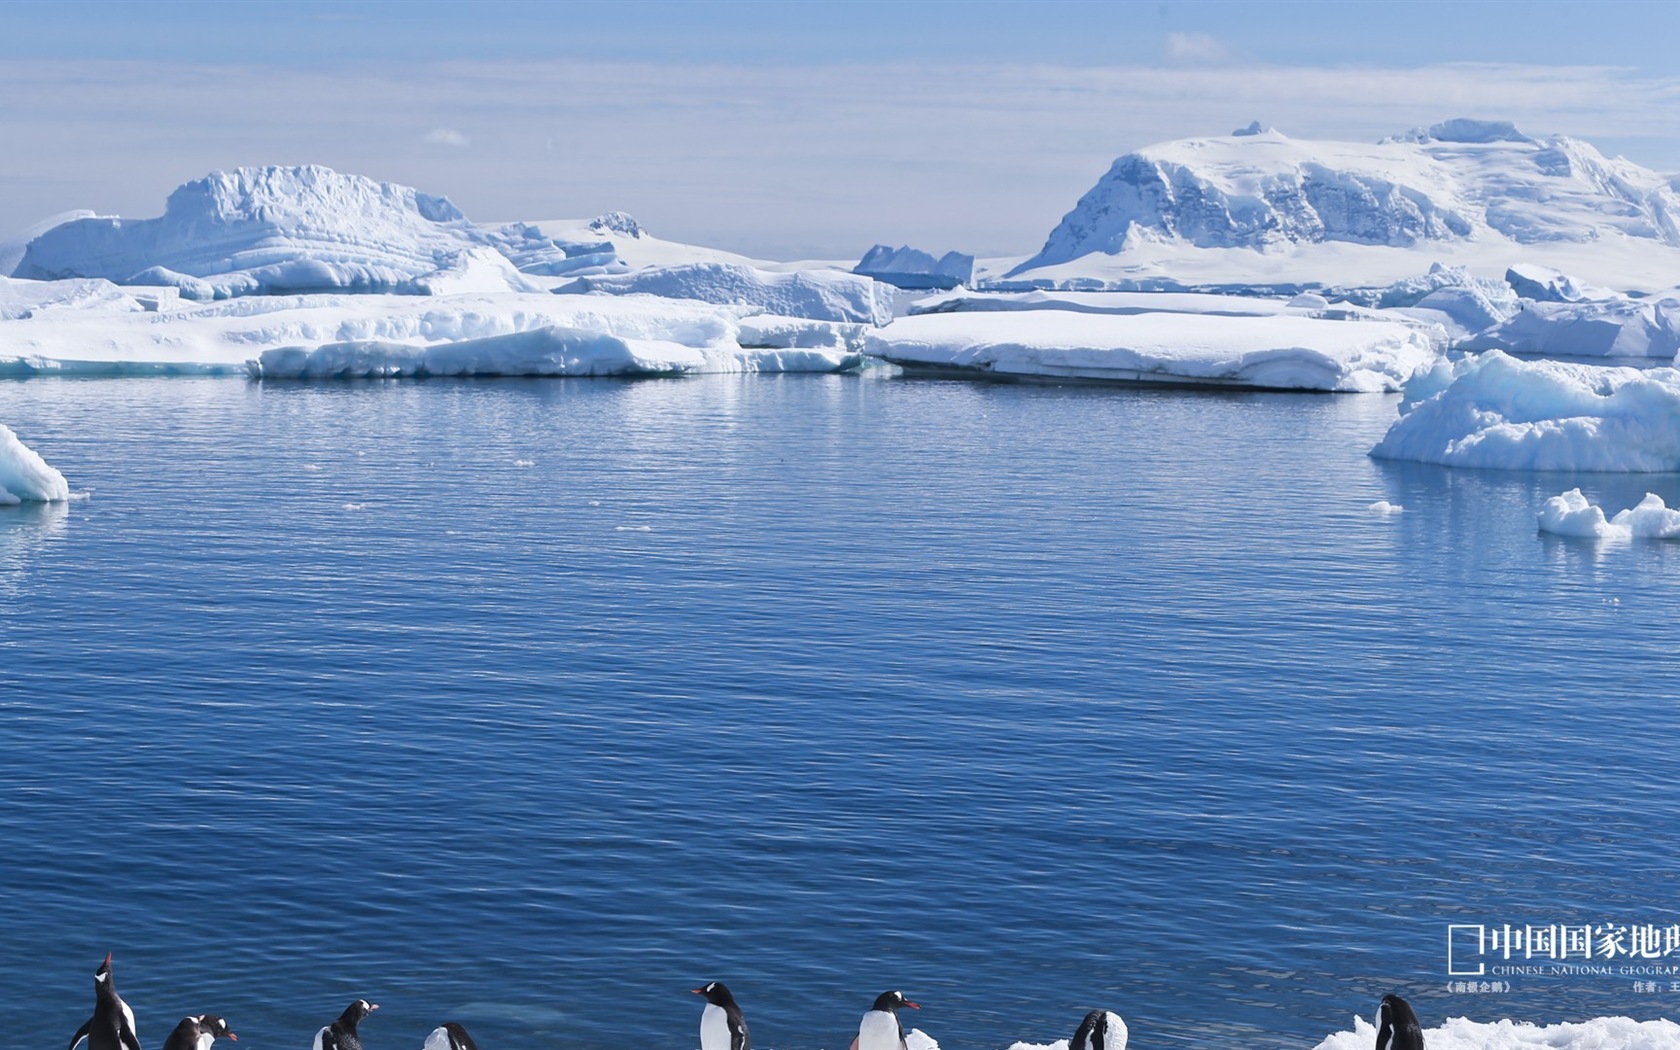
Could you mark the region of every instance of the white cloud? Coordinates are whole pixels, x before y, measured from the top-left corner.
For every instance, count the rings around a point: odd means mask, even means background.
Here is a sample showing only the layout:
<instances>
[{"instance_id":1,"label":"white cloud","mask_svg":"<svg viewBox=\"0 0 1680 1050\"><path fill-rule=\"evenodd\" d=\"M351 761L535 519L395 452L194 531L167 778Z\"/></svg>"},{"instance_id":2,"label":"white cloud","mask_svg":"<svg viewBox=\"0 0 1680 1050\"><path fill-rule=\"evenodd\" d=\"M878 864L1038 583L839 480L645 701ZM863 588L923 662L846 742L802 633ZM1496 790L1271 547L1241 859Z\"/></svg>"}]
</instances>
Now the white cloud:
<instances>
[{"instance_id":1,"label":"white cloud","mask_svg":"<svg viewBox=\"0 0 1680 1050\"><path fill-rule=\"evenodd\" d=\"M0 238L72 207L139 217L156 215L174 186L218 168L265 163L317 163L450 196L468 215L483 221L580 217L624 209L660 236L709 243L768 258L852 258L877 241L988 254L1030 253L1118 155L1164 139L1225 133L1256 118L1294 137L1370 140L1458 116L1512 120L1528 134L1568 133L1607 146L1653 168L1680 168L1680 76L1649 77L1614 68L1461 64L1418 68L970 66L908 62L809 67L565 61L364 65L333 70L185 66L163 63L14 60L0 64L0 97L30 101L0 108L0 141L18 162L0 170ZM439 148L413 129L474 127L471 149ZM202 119L172 122L159 115L191 111ZM264 102L269 93L289 101L282 110Z\"/></svg>"},{"instance_id":2,"label":"white cloud","mask_svg":"<svg viewBox=\"0 0 1680 1050\"><path fill-rule=\"evenodd\" d=\"M469 140L463 133L452 128L444 127L437 127L428 132L423 139L425 143L432 145L439 145L457 148L466 148L469 144Z\"/></svg>"},{"instance_id":3,"label":"white cloud","mask_svg":"<svg viewBox=\"0 0 1680 1050\"><path fill-rule=\"evenodd\" d=\"M1200 32L1172 32L1166 37L1164 53L1167 62L1173 65L1215 65L1225 62L1230 56L1227 48L1215 38L1208 34Z\"/></svg>"}]
</instances>

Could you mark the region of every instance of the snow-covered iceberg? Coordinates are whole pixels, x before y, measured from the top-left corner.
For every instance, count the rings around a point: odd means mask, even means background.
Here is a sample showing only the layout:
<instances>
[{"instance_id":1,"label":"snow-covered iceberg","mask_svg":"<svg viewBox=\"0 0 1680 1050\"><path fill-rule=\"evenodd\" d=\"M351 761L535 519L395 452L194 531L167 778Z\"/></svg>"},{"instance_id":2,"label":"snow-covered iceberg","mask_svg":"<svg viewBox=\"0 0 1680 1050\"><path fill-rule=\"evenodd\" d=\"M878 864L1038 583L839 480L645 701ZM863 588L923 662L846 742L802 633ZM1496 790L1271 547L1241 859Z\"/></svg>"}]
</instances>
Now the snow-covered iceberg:
<instances>
[{"instance_id":1,"label":"snow-covered iceberg","mask_svg":"<svg viewBox=\"0 0 1680 1050\"><path fill-rule=\"evenodd\" d=\"M1680 372L1672 368L1641 369L1551 361L1525 361L1494 351L1456 361L1441 360L1406 383L1400 418L1370 453L1378 458L1427 462L1452 466L1555 471L1657 472L1680 470Z\"/></svg>"},{"instance_id":2,"label":"snow-covered iceberg","mask_svg":"<svg viewBox=\"0 0 1680 1050\"><path fill-rule=\"evenodd\" d=\"M162 217L141 220L90 217L57 224L29 242L12 275L29 279L104 278L121 284L171 285L193 299L335 291L427 294L428 275L467 268L466 253L489 244L489 238L445 198L319 166L284 167L267 166L218 172L183 185L170 194Z\"/></svg>"},{"instance_id":3,"label":"snow-covered iceberg","mask_svg":"<svg viewBox=\"0 0 1680 1050\"><path fill-rule=\"evenodd\" d=\"M1547 500L1538 515L1538 526L1541 531L1563 536L1605 539L1629 539L1636 537L1667 539L1680 538L1680 510L1668 508L1660 496L1648 492L1639 504L1608 517L1601 506L1590 503L1578 487Z\"/></svg>"},{"instance_id":4,"label":"snow-covered iceberg","mask_svg":"<svg viewBox=\"0 0 1680 1050\"><path fill-rule=\"evenodd\" d=\"M65 501L69 498L68 485L63 475L44 461L40 455L23 443L9 427L0 423L0 505L15 505L24 501L45 502Z\"/></svg>"},{"instance_id":5,"label":"snow-covered iceberg","mask_svg":"<svg viewBox=\"0 0 1680 1050\"><path fill-rule=\"evenodd\" d=\"M999 312L934 313L905 317L867 336L866 352L913 372L1059 381L1150 382L1293 390L1391 392L1436 356L1436 339L1419 327L1388 321L1344 321L1286 314L1230 317L1198 313L1155 312L1128 314L1019 310Z\"/></svg>"},{"instance_id":6,"label":"snow-covered iceberg","mask_svg":"<svg viewBox=\"0 0 1680 1050\"><path fill-rule=\"evenodd\" d=\"M1680 1050L1680 1026L1669 1020L1638 1021L1625 1017L1601 1017L1581 1022L1540 1025L1509 1020L1479 1022L1460 1017L1447 1019L1438 1027L1424 1029L1424 1042L1429 1050ZM1369 1021L1356 1017L1351 1030L1334 1033L1320 1042L1313 1050L1369 1050L1376 1042L1377 1031Z\"/></svg>"},{"instance_id":7,"label":"snow-covered iceberg","mask_svg":"<svg viewBox=\"0 0 1680 1050\"><path fill-rule=\"evenodd\" d=\"M774 273L747 266L715 262L701 262L673 266L649 268L617 276L583 277L557 288L555 292L619 295L640 294L718 304L746 305L768 314L841 322L888 323L893 313L891 288L871 279L837 270L816 270Z\"/></svg>"},{"instance_id":8,"label":"snow-covered iceberg","mask_svg":"<svg viewBox=\"0 0 1680 1050\"><path fill-rule=\"evenodd\" d=\"M1515 354L1555 357L1643 358L1670 361L1680 352L1680 295L1666 294L1656 298L1634 299L1623 297L1577 301L1522 302L1521 307L1502 320L1462 340L1459 345L1466 350L1502 350Z\"/></svg>"},{"instance_id":9,"label":"snow-covered iceberg","mask_svg":"<svg viewBox=\"0 0 1680 1050\"><path fill-rule=\"evenodd\" d=\"M1460 119L1373 144L1292 139L1276 131L1166 142L1122 155L1062 219L1036 254L1009 267L989 261L979 279L982 286L1145 290L1239 285L1290 288L1380 287L1438 261L1465 265L1484 276L1499 277L1514 263L1542 263L1622 290L1667 288L1680 264L1680 196L1666 177L1571 138L1531 138L1504 123Z\"/></svg>"},{"instance_id":10,"label":"snow-covered iceberg","mask_svg":"<svg viewBox=\"0 0 1680 1050\"><path fill-rule=\"evenodd\" d=\"M904 289L948 289L972 283L975 260L973 256L951 251L937 259L929 253L907 246L896 248L879 243L869 250L852 271Z\"/></svg>"}]
</instances>

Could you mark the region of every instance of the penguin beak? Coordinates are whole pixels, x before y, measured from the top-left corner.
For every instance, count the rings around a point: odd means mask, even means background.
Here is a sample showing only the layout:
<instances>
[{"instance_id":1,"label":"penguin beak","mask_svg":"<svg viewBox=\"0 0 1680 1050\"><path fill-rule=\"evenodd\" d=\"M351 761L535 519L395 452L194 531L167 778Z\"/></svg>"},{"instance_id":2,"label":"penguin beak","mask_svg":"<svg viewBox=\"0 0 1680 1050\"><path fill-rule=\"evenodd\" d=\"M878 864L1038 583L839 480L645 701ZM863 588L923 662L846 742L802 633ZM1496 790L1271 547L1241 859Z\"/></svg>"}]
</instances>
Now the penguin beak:
<instances>
[{"instance_id":1,"label":"penguin beak","mask_svg":"<svg viewBox=\"0 0 1680 1050\"><path fill-rule=\"evenodd\" d=\"M704 988L695 988L691 990L691 994L704 994Z\"/></svg>"},{"instance_id":2,"label":"penguin beak","mask_svg":"<svg viewBox=\"0 0 1680 1050\"><path fill-rule=\"evenodd\" d=\"M369 1003L369 1008L370 1012L376 1011L380 1008L379 1004L375 1003Z\"/></svg>"},{"instance_id":3,"label":"penguin beak","mask_svg":"<svg viewBox=\"0 0 1680 1050\"><path fill-rule=\"evenodd\" d=\"M920 1005L905 998L903 1005L917 1010L921 1009Z\"/></svg>"},{"instance_id":4,"label":"penguin beak","mask_svg":"<svg viewBox=\"0 0 1680 1050\"><path fill-rule=\"evenodd\" d=\"M227 1033L227 1038L232 1041L238 1041L238 1036L231 1031Z\"/></svg>"}]
</instances>

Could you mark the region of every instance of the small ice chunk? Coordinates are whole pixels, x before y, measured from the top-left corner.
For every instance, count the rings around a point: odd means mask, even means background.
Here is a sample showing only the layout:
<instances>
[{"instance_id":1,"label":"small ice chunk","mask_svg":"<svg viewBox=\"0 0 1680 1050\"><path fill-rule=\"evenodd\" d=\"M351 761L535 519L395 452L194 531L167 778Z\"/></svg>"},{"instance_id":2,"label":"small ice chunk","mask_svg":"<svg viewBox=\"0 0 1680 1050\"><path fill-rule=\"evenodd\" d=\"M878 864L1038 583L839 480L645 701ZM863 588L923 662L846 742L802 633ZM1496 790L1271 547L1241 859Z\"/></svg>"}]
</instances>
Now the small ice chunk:
<instances>
[{"instance_id":1,"label":"small ice chunk","mask_svg":"<svg viewBox=\"0 0 1680 1050\"><path fill-rule=\"evenodd\" d=\"M60 472L46 463L39 454L21 442L9 427L0 423L0 504L14 505L26 501L50 502L68 501L70 494L66 480Z\"/></svg>"},{"instance_id":2,"label":"small ice chunk","mask_svg":"<svg viewBox=\"0 0 1680 1050\"><path fill-rule=\"evenodd\" d=\"M1664 539L1680 538L1680 510L1670 509L1658 495L1649 492L1639 504L1607 518L1601 507L1588 501L1578 487L1547 500L1538 515L1540 530L1557 535L1574 537L1621 540L1637 537Z\"/></svg>"},{"instance_id":3,"label":"small ice chunk","mask_svg":"<svg viewBox=\"0 0 1680 1050\"><path fill-rule=\"evenodd\" d=\"M1402 513L1405 509L1402 505L1392 503L1386 500L1380 500L1369 504L1367 509L1372 513L1385 516Z\"/></svg>"}]
</instances>

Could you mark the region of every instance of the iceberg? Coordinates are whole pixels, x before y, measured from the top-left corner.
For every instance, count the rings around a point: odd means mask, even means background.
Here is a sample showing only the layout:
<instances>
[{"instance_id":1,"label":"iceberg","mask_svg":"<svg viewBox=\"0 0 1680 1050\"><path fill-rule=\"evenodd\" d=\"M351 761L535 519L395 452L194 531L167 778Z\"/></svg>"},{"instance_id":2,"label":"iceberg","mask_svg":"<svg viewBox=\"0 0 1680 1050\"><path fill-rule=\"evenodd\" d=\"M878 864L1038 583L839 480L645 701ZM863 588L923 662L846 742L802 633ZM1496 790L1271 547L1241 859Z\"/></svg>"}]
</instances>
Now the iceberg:
<instances>
[{"instance_id":1,"label":"iceberg","mask_svg":"<svg viewBox=\"0 0 1680 1050\"><path fill-rule=\"evenodd\" d=\"M15 505L25 501L40 502L61 502L69 499L68 485L63 475L44 461L40 455L23 443L9 427L0 423L0 505Z\"/></svg>"},{"instance_id":2,"label":"iceberg","mask_svg":"<svg viewBox=\"0 0 1680 1050\"><path fill-rule=\"evenodd\" d=\"M959 375L998 379L1188 384L1262 389L1367 392L1398 390L1412 373L1435 359L1437 338L1420 328L1390 321L1342 321L1285 314L1231 317L1193 313L1115 314L1022 310L978 313L934 313L905 317L867 335L865 352L913 373Z\"/></svg>"},{"instance_id":3,"label":"iceberg","mask_svg":"<svg viewBox=\"0 0 1680 1050\"><path fill-rule=\"evenodd\" d=\"M1680 296L1666 294L1654 299L1609 298L1578 301L1522 302L1521 308L1502 320L1463 340L1459 345L1466 350L1500 350L1515 354L1556 357L1646 358L1672 361L1680 350Z\"/></svg>"},{"instance_id":4,"label":"iceberg","mask_svg":"<svg viewBox=\"0 0 1680 1050\"><path fill-rule=\"evenodd\" d=\"M463 252L488 244L490 239L445 198L317 166L287 167L270 166L215 173L180 186L169 197L162 217L142 220L88 217L57 224L30 241L11 275L27 279L102 278L121 284L158 284L178 288L184 296L197 299L332 291L427 293L417 279L459 266Z\"/></svg>"},{"instance_id":5,"label":"iceberg","mask_svg":"<svg viewBox=\"0 0 1680 1050\"><path fill-rule=\"evenodd\" d=\"M886 324L894 315L891 288L866 277L836 270L775 273L748 266L715 262L701 262L665 267L653 267L618 276L583 277L555 289L557 294L647 295L712 303L751 306L764 313L829 321Z\"/></svg>"},{"instance_id":6,"label":"iceberg","mask_svg":"<svg viewBox=\"0 0 1680 1050\"><path fill-rule=\"evenodd\" d=\"M1541 264L1625 291L1667 288L1680 266L1680 195L1666 177L1567 137L1530 137L1505 122L1458 119L1375 143L1298 140L1262 127L1241 134L1165 142L1124 155L1082 196L1029 259L986 261L977 282L991 288L1053 287L1090 289L1205 288L1236 286L1378 288L1436 262L1464 266L1484 277L1502 276L1513 262Z\"/></svg>"},{"instance_id":7,"label":"iceberg","mask_svg":"<svg viewBox=\"0 0 1680 1050\"><path fill-rule=\"evenodd\" d=\"M267 350L248 365L249 375L262 379L307 379L541 376L674 376L704 372L840 371L858 364L858 355L842 350L769 350L729 353L660 340L626 339L582 329L554 326L476 339L420 345L371 340L332 343L312 348L288 347Z\"/></svg>"},{"instance_id":8,"label":"iceberg","mask_svg":"<svg viewBox=\"0 0 1680 1050\"><path fill-rule=\"evenodd\" d=\"M1455 361L1440 360L1407 382L1399 418L1369 454L1377 458L1435 463L1450 466L1549 471L1659 472L1680 470L1680 372L1672 368L1641 369L1551 361L1522 361L1497 350Z\"/></svg>"},{"instance_id":9,"label":"iceberg","mask_svg":"<svg viewBox=\"0 0 1680 1050\"><path fill-rule=\"evenodd\" d=\"M877 244L868 251L851 271L905 289L949 289L972 283L975 257L952 251L937 259L929 253L905 246L895 249L885 244Z\"/></svg>"},{"instance_id":10,"label":"iceberg","mask_svg":"<svg viewBox=\"0 0 1680 1050\"><path fill-rule=\"evenodd\" d=\"M1533 264L1517 264L1506 269L1505 281L1517 295L1523 298L1541 302L1576 302L1586 299L1610 298L1618 295L1614 291L1589 285L1572 276L1552 268Z\"/></svg>"}]
</instances>

